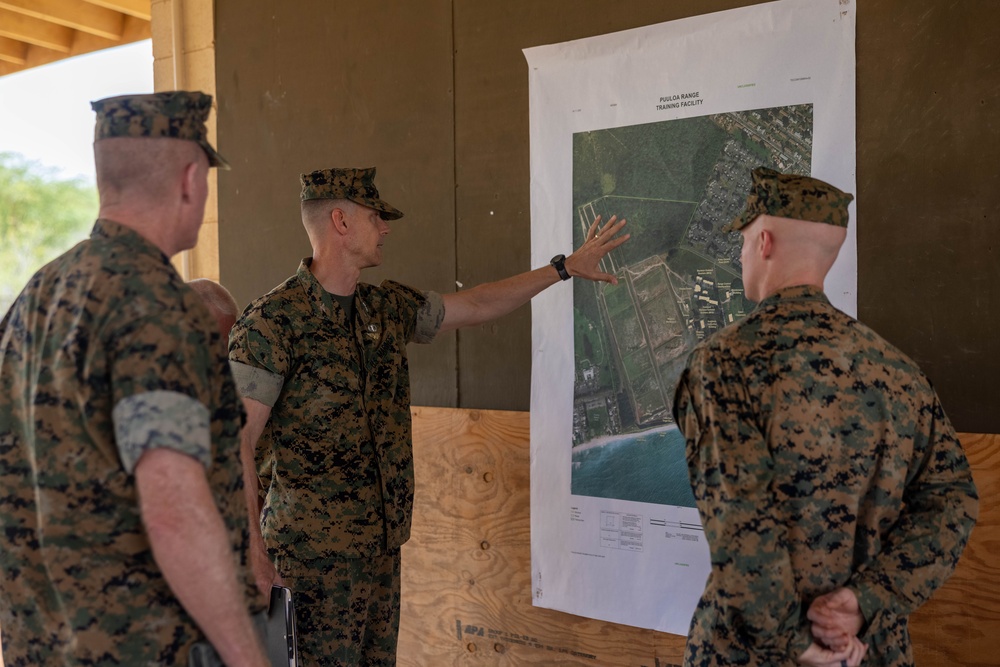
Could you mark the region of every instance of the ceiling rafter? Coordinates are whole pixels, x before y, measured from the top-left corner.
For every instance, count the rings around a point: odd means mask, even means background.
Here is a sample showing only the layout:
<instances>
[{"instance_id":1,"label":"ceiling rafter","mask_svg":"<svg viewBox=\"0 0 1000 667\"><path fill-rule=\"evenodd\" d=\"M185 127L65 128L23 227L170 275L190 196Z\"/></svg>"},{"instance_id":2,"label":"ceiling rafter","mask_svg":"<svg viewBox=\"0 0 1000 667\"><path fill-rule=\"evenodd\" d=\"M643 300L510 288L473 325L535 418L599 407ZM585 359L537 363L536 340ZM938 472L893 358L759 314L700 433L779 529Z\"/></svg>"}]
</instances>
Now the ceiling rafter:
<instances>
[{"instance_id":1,"label":"ceiling rafter","mask_svg":"<svg viewBox=\"0 0 1000 667\"><path fill-rule=\"evenodd\" d=\"M0 0L0 8L23 14L30 17L113 40L121 37L124 16L118 12L73 0Z\"/></svg>"},{"instance_id":2,"label":"ceiling rafter","mask_svg":"<svg viewBox=\"0 0 1000 667\"><path fill-rule=\"evenodd\" d=\"M151 0L84 0L86 3L112 10L147 21L151 19Z\"/></svg>"},{"instance_id":3,"label":"ceiling rafter","mask_svg":"<svg viewBox=\"0 0 1000 667\"><path fill-rule=\"evenodd\" d=\"M0 37L0 61L11 63L15 65L24 65L26 61L28 46L26 43L5 37Z\"/></svg>"},{"instance_id":4,"label":"ceiling rafter","mask_svg":"<svg viewBox=\"0 0 1000 667\"><path fill-rule=\"evenodd\" d=\"M0 77L69 57L150 38L151 0L0 0Z\"/></svg>"},{"instance_id":5,"label":"ceiling rafter","mask_svg":"<svg viewBox=\"0 0 1000 667\"><path fill-rule=\"evenodd\" d=\"M66 53L70 51L74 37L74 33L72 29L0 8L0 36L18 40L26 43Z\"/></svg>"}]
</instances>

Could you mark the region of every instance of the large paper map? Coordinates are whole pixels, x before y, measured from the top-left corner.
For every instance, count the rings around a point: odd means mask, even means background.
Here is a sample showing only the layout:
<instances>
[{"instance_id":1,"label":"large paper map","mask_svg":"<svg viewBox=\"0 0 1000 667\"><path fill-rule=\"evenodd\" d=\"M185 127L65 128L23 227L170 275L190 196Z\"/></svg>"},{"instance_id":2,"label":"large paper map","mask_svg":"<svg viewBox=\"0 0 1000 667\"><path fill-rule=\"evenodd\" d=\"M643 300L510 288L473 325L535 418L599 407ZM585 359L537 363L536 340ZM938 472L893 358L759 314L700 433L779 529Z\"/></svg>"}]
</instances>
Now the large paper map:
<instances>
[{"instance_id":1,"label":"large paper map","mask_svg":"<svg viewBox=\"0 0 1000 667\"><path fill-rule=\"evenodd\" d=\"M604 269L618 278L618 286L575 280L547 290L532 301L531 497L533 604L609 621L684 635L709 571L708 551L688 479L683 439L672 422L671 405L675 383L694 344L745 316L754 306L743 297L739 234L722 234L721 227L741 211L749 189L751 168L763 166L816 176L855 193L854 54L855 18L853 0L782 0L568 43L528 49L531 127L532 265L541 267L553 256L579 246L593 219L625 216L632 238L606 258ZM855 222L824 288L834 305L853 315L856 310Z\"/></svg>"}]
</instances>

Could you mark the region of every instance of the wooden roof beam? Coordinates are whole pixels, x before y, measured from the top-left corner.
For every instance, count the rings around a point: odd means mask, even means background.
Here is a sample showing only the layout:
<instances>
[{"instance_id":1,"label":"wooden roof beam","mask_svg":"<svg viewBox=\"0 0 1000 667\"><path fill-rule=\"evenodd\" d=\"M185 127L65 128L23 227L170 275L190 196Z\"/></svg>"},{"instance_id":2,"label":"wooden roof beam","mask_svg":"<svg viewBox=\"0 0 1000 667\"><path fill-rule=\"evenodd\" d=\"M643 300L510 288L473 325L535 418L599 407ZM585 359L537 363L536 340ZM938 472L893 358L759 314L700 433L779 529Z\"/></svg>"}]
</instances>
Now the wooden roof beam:
<instances>
[{"instance_id":1,"label":"wooden roof beam","mask_svg":"<svg viewBox=\"0 0 1000 667\"><path fill-rule=\"evenodd\" d=\"M15 73L26 69L26 65L19 65L0 60L0 77Z\"/></svg>"},{"instance_id":2,"label":"wooden roof beam","mask_svg":"<svg viewBox=\"0 0 1000 667\"><path fill-rule=\"evenodd\" d=\"M0 37L0 61L2 61L16 65L24 65L26 61L28 46L26 43L5 37Z\"/></svg>"},{"instance_id":3,"label":"wooden roof beam","mask_svg":"<svg viewBox=\"0 0 1000 667\"><path fill-rule=\"evenodd\" d=\"M70 28L45 21L5 9L0 9L0 37L6 37L64 53L69 53L73 44L74 36L74 30Z\"/></svg>"},{"instance_id":4,"label":"wooden roof beam","mask_svg":"<svg viewBox=\"0 0 1000 667\"><path fill-rule=\"evenodd\" d=\"M29 17L49 22L115 41L121 37L124 17L121 13L75 0L0 0L0 8L19 13Z\"/></svg>"},{"instance_id":5,"label":"wooden roof beam","mask_svg":"<svg viewBox=\"0 0 1000 667\"><path fill-rule=\"evenodd\" d=\"M147 21L151 21L151 0L82 0L85 2L101 7L112 10Z\"/></svg>"}]
</instances>

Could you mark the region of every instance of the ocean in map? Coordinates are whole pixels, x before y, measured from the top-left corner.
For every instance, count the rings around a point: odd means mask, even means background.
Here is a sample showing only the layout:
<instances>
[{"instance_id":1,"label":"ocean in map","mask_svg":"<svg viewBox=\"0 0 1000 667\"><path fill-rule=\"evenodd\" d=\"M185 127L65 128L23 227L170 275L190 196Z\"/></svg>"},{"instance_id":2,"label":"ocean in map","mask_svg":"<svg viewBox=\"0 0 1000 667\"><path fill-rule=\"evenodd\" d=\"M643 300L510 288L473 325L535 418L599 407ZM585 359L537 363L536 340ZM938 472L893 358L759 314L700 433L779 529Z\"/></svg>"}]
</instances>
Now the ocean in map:
<instances>
[{"instance_id":1,"label":"ocean in map","mask_svg":"<svg viewBox=\"0 0 1000 667\"><path fill-rule=\"evenodd\" d=\"M696 507L687 472L684 439L676 427L671 426L663 429L619 437L597 446L584 445L573 452L571 494L608 498L665 505Z\"/></svg>"}]
</instances>

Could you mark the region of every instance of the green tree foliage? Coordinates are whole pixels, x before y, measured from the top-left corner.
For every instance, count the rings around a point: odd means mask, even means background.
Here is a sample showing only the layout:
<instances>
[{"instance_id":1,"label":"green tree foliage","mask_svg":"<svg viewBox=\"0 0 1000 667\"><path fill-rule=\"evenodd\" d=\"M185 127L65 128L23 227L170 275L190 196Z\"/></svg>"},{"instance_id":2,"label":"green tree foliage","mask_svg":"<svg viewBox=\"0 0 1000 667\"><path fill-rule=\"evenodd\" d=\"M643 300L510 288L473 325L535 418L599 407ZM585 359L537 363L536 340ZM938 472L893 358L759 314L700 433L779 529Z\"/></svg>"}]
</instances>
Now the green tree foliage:
<instances>
[{"instance_id":1,"label":"green tree foliage","mask_svg":"<svg viewBox=\"0 0 1000 667\"><path fill-rule=\"evenodd\" d=\"M96 188L81 179L64 180L54 177L51 171L30 162L17 154L0 152L0 314L5 313L14 299L33 274L46 263L86 237L99 209Z\"/></svg>"}]
</instances>

